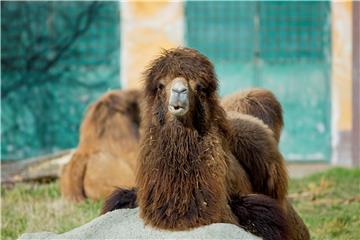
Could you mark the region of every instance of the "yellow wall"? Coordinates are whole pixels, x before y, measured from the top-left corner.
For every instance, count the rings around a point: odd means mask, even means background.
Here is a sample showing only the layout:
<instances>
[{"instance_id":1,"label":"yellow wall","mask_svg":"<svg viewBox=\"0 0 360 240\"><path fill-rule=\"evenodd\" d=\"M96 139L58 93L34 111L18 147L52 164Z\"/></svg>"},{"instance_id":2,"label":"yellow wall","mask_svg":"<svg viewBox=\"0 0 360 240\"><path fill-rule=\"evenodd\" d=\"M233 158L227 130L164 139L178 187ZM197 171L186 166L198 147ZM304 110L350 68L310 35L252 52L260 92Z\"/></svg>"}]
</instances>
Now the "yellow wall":
<instances>
[{"instance_id":1,"label":"yellow wall","mask_svg":"<svg viewBox=\"0 0 360 240\"><path fill-rule=\"evenodd\" d=\"M141 86L142 72L148 64L155 56L159 54L162 48L166 49L179 46L183 44L183 2L160 1L156 2L136 1L132 2L123 2L121 7L122 15L121 24L122 38L121 67L122 71L121 78L123 88L137 88Z\"/></svg>"},{"instance_id":2,"label":"yellow wall","mask_svg":"<svg viewBox=\"0 0 360 240\"><path fill-rule=\"evenodd\" d=\"M352 2L332 2L332 98L333 126L338 131L347 131L351 130L352 124Z\"/></svg>"}]
</instances>

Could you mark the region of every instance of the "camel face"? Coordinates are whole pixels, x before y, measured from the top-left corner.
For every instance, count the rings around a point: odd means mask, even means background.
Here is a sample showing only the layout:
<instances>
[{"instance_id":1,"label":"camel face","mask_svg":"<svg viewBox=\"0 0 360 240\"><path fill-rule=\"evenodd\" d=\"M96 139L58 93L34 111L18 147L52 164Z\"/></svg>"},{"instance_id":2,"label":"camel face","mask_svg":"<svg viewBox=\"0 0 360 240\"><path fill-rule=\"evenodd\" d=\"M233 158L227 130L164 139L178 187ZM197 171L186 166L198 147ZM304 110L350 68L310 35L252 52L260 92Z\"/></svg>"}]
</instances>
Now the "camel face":
<instances>
[{"instance_id":1,"label":"camel face","mask_svg":"<svg viewBox=\"0 0 360 240\"><path fill-rule=\"evenodd\" d=\"M188 112L189 108L189 93L190 95L187 81L183 78L179 77L180 78L176 78L171 81L171 86L167 94L169 96L168 99L168 111L176 117L181 117L185 115Z\"/></svg>"}]
</instances>

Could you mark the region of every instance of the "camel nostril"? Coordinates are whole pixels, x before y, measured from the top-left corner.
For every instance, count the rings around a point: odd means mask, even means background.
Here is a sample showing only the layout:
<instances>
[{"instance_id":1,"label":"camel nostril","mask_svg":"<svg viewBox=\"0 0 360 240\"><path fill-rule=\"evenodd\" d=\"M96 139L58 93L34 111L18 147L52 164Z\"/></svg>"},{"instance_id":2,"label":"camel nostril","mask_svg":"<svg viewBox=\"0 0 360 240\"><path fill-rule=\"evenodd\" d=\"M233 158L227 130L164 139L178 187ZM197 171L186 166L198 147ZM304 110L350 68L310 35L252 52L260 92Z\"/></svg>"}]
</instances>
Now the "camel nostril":
<instances>
[{"instance_id":1,"label":"camel nostril","mask_svg":"<svg viewBox=\"0 0 360 240\"><path fill-rule=\"evenodd\" d=\"M184 88L179 89L173 88L172 91L179 94L182 94L187 92L187 90L188 89Z\"/></svg>"},{"instance_id":2,"label":"camel nostril","mask_svg":"<svg viewBox=\"0 0 360 240\"><path fill-rule=\"evenodd\" d=\"M187 92L188 88L186 84L186 83L177 80L172 84L171 91L178 94L185 94Z\"/></svg>"}]
</instances>

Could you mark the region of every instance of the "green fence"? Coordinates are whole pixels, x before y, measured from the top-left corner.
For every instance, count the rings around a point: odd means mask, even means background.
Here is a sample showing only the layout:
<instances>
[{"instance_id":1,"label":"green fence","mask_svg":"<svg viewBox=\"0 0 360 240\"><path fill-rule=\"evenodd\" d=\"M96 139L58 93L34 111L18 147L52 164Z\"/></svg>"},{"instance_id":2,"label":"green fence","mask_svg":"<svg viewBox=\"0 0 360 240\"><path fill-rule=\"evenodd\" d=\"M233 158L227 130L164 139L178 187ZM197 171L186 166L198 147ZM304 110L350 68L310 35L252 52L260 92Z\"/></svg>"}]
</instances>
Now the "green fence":
<instances>
[{"instance_id":1,"label":"green fence","mask_svg":"<svg viewBox=\"0 0 360 240\"><path fill-rule=\"evenodd\" d=\"M78 140L79 123L88 104L93 101L100 95L112 88L119 88L120 82L119 78L120 66L119 45L120 47L119 6L118 2L75 2L71 1L55 2L1 2L1 67L2 76L1 97L2 103L1 126L1 160L15 160L48 153L61 149L75 147Z\"/></svg>"},{"instance_id":2,"label":"green fence","mask_svg":"<svg viewBox=\"0 0 360 240\"><path fill-rule=\"evenodd\" d=\"M330 50L330 2L293 2L289 1L277 2L239 2L235 1L227 2L208 1L206 2L186 2L185 10L186 20L186 40L188 45L198 49L207 55L214 62L220 81L221 94L225 95L241 89L258 86L270 89L276 94L284 107L285 121L285 127L281 141L281 147L287 159L297 161L307 160L326 161L330 159L330 61L331 57Z\"/></svg>"}]
</instances>

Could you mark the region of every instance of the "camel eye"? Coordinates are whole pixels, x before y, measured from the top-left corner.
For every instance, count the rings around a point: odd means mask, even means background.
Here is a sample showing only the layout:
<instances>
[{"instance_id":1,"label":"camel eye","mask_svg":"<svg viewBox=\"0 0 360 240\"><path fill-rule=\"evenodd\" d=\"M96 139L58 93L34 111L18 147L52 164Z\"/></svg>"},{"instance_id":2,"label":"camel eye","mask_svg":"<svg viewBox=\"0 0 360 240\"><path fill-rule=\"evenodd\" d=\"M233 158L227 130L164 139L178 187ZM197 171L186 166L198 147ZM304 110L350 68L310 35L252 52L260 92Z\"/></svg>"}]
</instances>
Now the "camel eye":
<instances>
[{"instance_id":1,"label":"camel eye","mask_svg":"<svg viewBox=\"0 0 360 240\"><path fill-rule=\"evenodd\" d=\"M196 91L201 92L205 92L206 89L205 88L202 84L198 83L197 85L196 83Z\"/></svg>"},{"instance_id":2,"label":"camel eye","mask_svg":"<svg viewBox=\"0 0 360 240\"><path fill-rule=\"evenodd\" d=\"M160 82L158 85L158 90L160 90L164 89L164 84Z\"/></svg>"}]
</instances>

